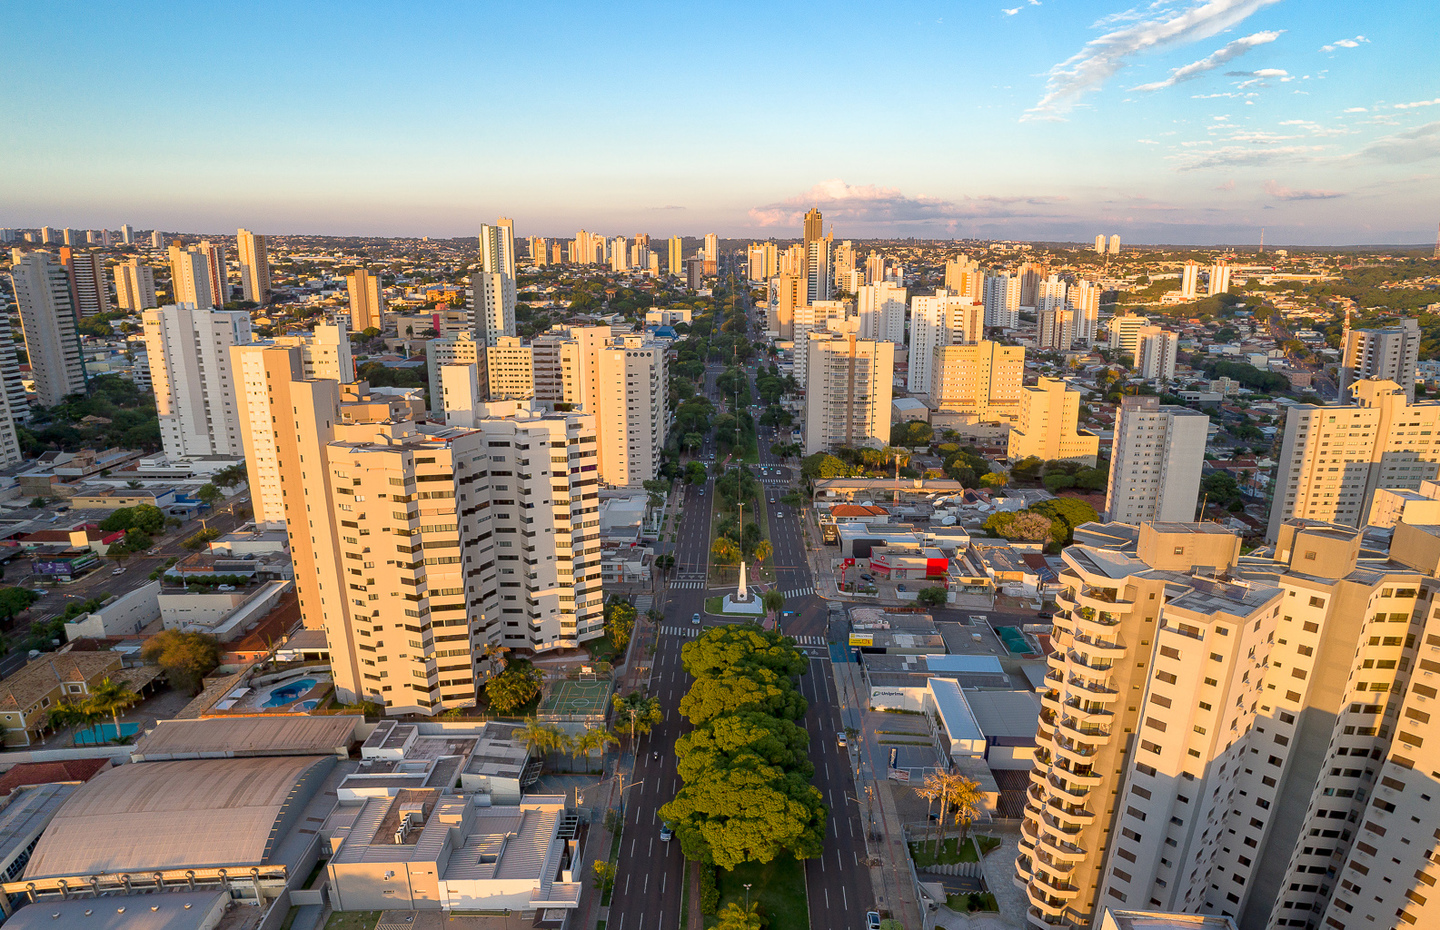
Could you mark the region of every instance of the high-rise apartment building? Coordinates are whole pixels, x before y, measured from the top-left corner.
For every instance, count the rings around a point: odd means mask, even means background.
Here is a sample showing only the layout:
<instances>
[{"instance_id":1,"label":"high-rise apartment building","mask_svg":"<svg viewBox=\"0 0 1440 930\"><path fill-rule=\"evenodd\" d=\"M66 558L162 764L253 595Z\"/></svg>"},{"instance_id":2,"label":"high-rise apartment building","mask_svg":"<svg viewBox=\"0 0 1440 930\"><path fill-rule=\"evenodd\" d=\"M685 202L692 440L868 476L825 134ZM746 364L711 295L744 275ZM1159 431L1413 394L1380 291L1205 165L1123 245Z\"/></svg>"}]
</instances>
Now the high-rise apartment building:
<instances>
[{"instance_id":1,"label":"high-rise apartment building","mask_svg":"<svg viewBox=\"0 0 1440 930\"><path fill-rule=\"evenodd\" d=\"M1189 522L1195 519L1210 417L1189 408L1161 404L1155 395L1123 396L1115 424L1107 487L1106 520L1135 525L1151 522Z\"/></svg>"},{"instance_id":2,"label":"high-rise apartment building","mask_svg":"<svg viewBox=\"0 0 1440 930\"><path fill-rule=\"evenodd\" d=\"M808 303L804 276L795 274L781 273L770 280L768 299L768 315L773 318L769 328L779 334L781 340L793 340L797 308L805 307Z\"/></svg>"},{"instance_id":3,"label":"high-rise apartment building","mask_svg":"<svg viewBox=\"0 0 1440 930\"><path fill-rule=\"evenodd\" d=\"M61 240L64 245L73 249L77 249L88 242L82 231L67 227L63 230L63 234Z\"/></svg>"},{"instance_id":4,"label":"high-rise apartment building","mask_svg":"<svg viewBox=\"0 0 1440 930\"><path fill-rule=\"evenodd\" d=\"M1106 238L1104 234L1099 234L1095 237L1094 250L1097 254L1104 254L1106 249Z\"/></svg>"},{"instance_id":5,"label":"high-rise apartment building","mask_svg":"<svg viewBox=\"0 0 1440 930\"><path fill-rule=\"evenodd\" d=\"M844 301L826 300L796 306L793 330L793 373L798 383L804 383L807 376L808 356L807 341L811 333L823 330L858 334L859 320L849 315L849 308Z\"/></svg>"},{"instance_id":6,"label":"high-rise apartment building","mask_svg":"<svg viewBox=\"0 0 1440 930\"><path fill-rule=\"evenodd\" d=\"M212 264L210 254L198 247L183 248L177 241L169 247L168 252L171 275L171 299L173 303L192 305L201 310L217 306L214 299L215 289L210 278Z\"/></svg>"},{"instance_id":7,"label":"high-rise apartment building","mask_svg":"<svg viewBox=\"0 0 1440 930\"><path fill-rule=\"evenodd\" d=\"M1421 334L1417 318L1406 318L1391 326L1373 329L1349 329L1347 313L1347 325L1342 335L1339 380L1341 398L1345 397L1351 385L1368 378L1387 379L1403 387L1408 401L1414 401Z\"/></svg>"},{"instance_id":8,"label":"high-rise apartment building","mask_svg":"<svg viewBox=\"0 0 1440 930\"><path fill-rule=\"evenodd\" d=\"M905 327L907 296L907 289L892 282L883 282L876 284L861 285L857 292L857 306L860 324L859 338L885 341L900 344L905 344Z\"/></svg>"},{"instance_id":9,"label":"high-rise apartment building","mask_svg":"<svg viewBox=\"0 0 1440 930\"><path fill-rule=\"evenodd\" d=\"M947 291L983 299L983 292L971 294L965 290L974 275L980 275L983 283L983 275L980 270L978 262L963 253L946 261L944 276L944 286Z\"/></svg>"},{"instance_id":10,"label":"high-rise apartment building","mask_svg":"<svg viewBox=\"0 0 1440 930\"><path fill-rule=\"evenodd\" d=\"M157 304L153 270L148 264L143 264L137 259L133 258L114 266L113 271L118 306L122 309L137 311L155 308Z\"/></svg>"},{"instance_id":11,"label":"high-rise apartment building","mask_svg":"<svg viewBox=\"0 0 1440 930\"><path fill-rule=\"evenodd\" d=\"M11 281L21 320L25 346L35 384L36 399L43 406L55 406L69 394L85 392L87 379L77 328L78 320L66 270L50 253L42 251L22 253L17 250L12 253Z\"/></svg>"},{"instance_id":12,"label":"high-rise apartment building","mask_svg":"<svg viewBox=\"0 0 1440 930\"><path fill-rule=\"evenodd\" d=\"M571 405L573 409L591 412L591 388L596 379L586 362L612 337L609 327L571 327L557 326L533 339L530 347L533 369L534 396L536 400L551 406L562 403Z\"/></svg>"},{"instance_id":13,"label":"high-rise apartment building","mask_svg":"<svg viewBox=\"0 0 1440 930\"><path fill-rule=\"evenodd\" d=\"M718 263L719 256L718 239L718 235L714 233L709 233L704 236L704 256L707 263ZM707 267L707 273L716 273L716 271L712 270Z\"/></svg>"},{"instance_id":14,"label":"high-rise apartment building","mask_svg":"<svg viewBox=\"0 0 1440 930\"><path fill-rule=\"evenodd\" d=\"M196 456L242 456L244 450L236 383L232 372L231 347L252 342L251 320L247 311L227 311L182 304L144 311L143 317L144 337L165 455L174 459Z\"/></svg>"},{"instance_id":15,"label":"high-rise apartment building","mask_svg":"<svg viewBox=\"0 0 1440 930\"><path fill-rule=\"evenodd\" d=\"M972 422L1013 422L1018 420L1023 383L1025 348L1020 346L1005 346L986 339L974 344L939 346L933 350L931 366L930 407L938 412L959 414Z\"/></svg>"},{"instance_id":16,"label":"high-rise apartment building","mask_svg":"<svg viewBox=\"0 0 1440 930\"><path fill-rule=\"evenodd\" d=\"M363 268L357 268L345 277L349 299L350 315L350 328L352 332L361 333L368 329L383 330L386 305L380 275Z\"/></svg>"},{"instance_id":17,"label":"high-rise apartment building","mask_svg":"<svg viewBox=\"0 0 1440 930\"><path fill-rule=\"evenodd\" d=\"M105 264L103 255L93 251L81 251L68 247L59 249L59 257L68 274L74 305L78 315L82 318L96 314L109 312L110 306L108 287L104 272Z\"/></svg>"},{"instance_id":18,"label":"high-rise apartment building","mask_svg":"<svg viewBox=\"0 0 1440 930\"><path fill-rule=\"evenodd\" d=\"M482 225L480 237L480 270L472 276L469 297L476 341L488 346L495 345L500 336L515 336L516 277L512 220L503 217L494 225Z\"/></svg>"},{"instance_id":19,"label":"high-rise apartment building","mask_svg":"<svg viewBox=\"0 0 1440 930\"><path fill-rule=\"evenodd\" d=\"M429 398L431 418L437 421L443 419L441 369L449 365L473 365L477 366L482 401L488 390L488 381L486 345L477 341L473 332L462 330L443 337L427 340L426 345L427 365L429 381Z\"/></svg>"},{"instance_id":20,"label":"high-rise apartment building","mask_svg":"<svg viewBox=\"0 0 1440 930\"><path fill-rule=\"evenodd\" d=\"M1074 340L1074 311L1063 304L1042 306L1038 311L1037 345L1039 349L1057 352L1069 352Z\"/></svg>"},{"instance_id":21,"label":"high-rise apartment building","mask_svg":"<svg viewBox=\"0 0 1440 930\"><path fill-rule=\"evenodd\" d=\"M631 267L628 241L624 236L613 238L611 250L611 271L620 272L628 271Z\"/></svg>"},{"instance_id":22,"label":"high-rise apartment building","mask_svg":"<svg viewBox=\"0 0 1440 930\"><path fill-rule=\"evenodd\" d=\"M866 284L872 284L882 283L885 279L885 259L877 252L872 249L865 262Z\"/></svg>"},{"instance_id":23,"label":"high-rise apartment building","mask_svg":"<svg viewBox=\"0 0 1440 930\"><path fill-rule=\"evenodd\" d=\"M163 249L164 245L164 239L163 232L159 230L153 230L149 238L151 248L155 250Z\"/></svg>"},{"instance_id":24,"label":"high-rise apartment building","mask_svg":"<svg viewBox=\"0 0 1440 930\"><path fill-rule=\"evenodd\" d=\"M1120 251L1121 240L1119 234L1112 234L1109 239L1108 248L1108 253L1111 255L1118 255Z\"/></svg>"},{"instance_id":25,"label":"high-rise apartment building","mask_svg":"<svg viewBox=\"0 0 1440 930\"><path fill-rule=\"evenodd\" d=\"M132 245L135 241L135 232L133 227L128 223L122 225L120 231L122 244L127 245Z\"/></svg>"},{"instance_id":26,"label":"high-rise apartment building","mask_svg":"<svg viewBox=\"0 0 1440 930\"><path fill-rule=\"evenodd\" d=\"M1163 329L1157 326L1144 326L1137 331L1137 345L1135 357L1135 367L1141 378L1152 381L1174 381L1178 349L1178 334Z\"/></svg>"},{"instance_id":27,"label":"high-rise apartment building","mask_svg":"<svg viewBox=\"0 0 1440 930\"><path fill-rule=\"evenodd\" d=\"M614 486L637 486L656 477L671 421L669 411L667 350L665 345L641 336L624 336L586 353L583 357L587 373L587 394L585 412L594 415L598 438L600 480Z\"/></svg>"},{"instance_id":28,"label":"high-rise apartment building","mask_svg":"<svg viewBox=\"0 0 1440 930\"><path fill-rule=\"evenodd\" d=\"M533 266L542 267L548 265L550 255L548 241L542 237L529 237L528 242L528 254Z\"/></svg>"},{"instance_id":29,"label":"high-rise apartment building","mask_svg":"<svg viewBox=\"0 0 1440 930\"><path fill-rule=\"evenodd\" d=\"M1188 301L1194 300L1198 297L1199 263L1189 259L1182 267L1180 295L1181 299Z\"/></svg>"},{"instance_id":30,"label":"high-rise apartment building","mask_svg":"<svg viewBox=\"0 0 1440 930\"><path fill-rule=\"evenodd\" d=\"M1062 379L1041 377L1036 385L1026 386L1021 392L1018 419L1009 432L1007 456L1012 463L1032 457L1047 461L1073 461L1093 469L1098 461L1099 438L1096 434L1078 427L1082 393L1072 388Z\"/></svg>"},{"instance_id":31,"label":"high-rise apartment building","mask_svg":"<svg viewBox=\"0 0 1440 930\"><path fill-rule=\"evenodd\" d=\"M985 320L984 306L973 299L941 289L932 296L916 296L911 299L911 317L907 390L911 393L928 393L931 386L935 351L938 347L960 344L973 344L983 339Z\"/></svg>"},{"instance_id":32,"label":"high-rise apartment building","mask_svg":"<svg viewBox=\"0 0 1440 930\"><path fill-rule=\"evenodd\" d=\"M1218 294L1227 293L1230 285L1230 278L1231 270L1226 260L1217 260L1211 267L1208 284L1208 295L1213 296Z\"/></svg>"},{"instance_id":33,"label":"high-rise apartment building","mask_svg":"<svg viewBox=\"0 0 1440 930\"><path fill-rule=\"evenodd\" d=\"M779 272L779 255L777 247L774 242L752 244L748 254L750 279L752 283L767 282Z\"/></svg>"},{"instance_id":34,"label":"high-rise apartment building","mask_svg":"<svg viewBox=\"0 0 1440 930\"><path fill-rule=\"evenodd\" d=\"M1139 331L1149 325L1148 317L1126 314L1113 316L1108 323L1108 346L1111 351L1117 351L1129 355L1133 361L1138 350Z\"/></svg>"},{"instance_id":35,"label":"high-rise apartment building","mask_svg":"<svg viewBox=\"0 0 1440 930\"><path fill-rule=\"evenodd\" d=\"M18 440L12 425L27 423L31 418L31 409L19 364L17 350L10 318L9 308L0 298L0 396L0 404L4 404L4 412L0 419L0 430L4 429L4 423L7 419L11 424L9 437L0 437L0 444L3 448L0 458L12 457L10 446L14 445L13 455L18 462L19 453Z\"/></svg>"},{"instance_id":36,"label":"high-rise apartment building","mask_svg":"<svg viewBox=\"0 0 1440 930\"><path fill-rule=\"evenodd\" d=\"M237 231L237 243L243 299L263 306L269 301L271 284L267 236L243 229Z\"/></svg>"},{"instance_id":37,"label":"high-rise apartment building","mask_svg":"<svg viewBox=\"0 0 1440 930\"><path fill-rule=\"evenodd\" d=\"M213 306L221 307L231 299L231 289L228 282L228 265L224 245L207 240L203 240L195 246L205 257L211 293L210 298Z\"/></svg>"},{"instance_id":38,"label":"high-rise apartment building","mask_svg":"<svg viewBox=\"0 0 1440 930\"><path fill-rule=\"evenodd\" d=\"M888 443L889 436L895 344L891 342L859 339L852 333L814 331L807 340L805 446L807 455L839 446L857 447L861 446L882 447Z\"/></svg>"},{"instance_id":39,"label":"high-rise apartment building","mask_svg":"<svg viewBox=\"0 0 1440 930\"><path fill-rule=\"evenodd\" d=\"M1087 347L1091 346L1095 339L1097 328L1101 289L1097 283L1086 281L1079 281L1067 290L1067 302L1074 314L1074 339Z\"/></svg>"},{"instance_id":40,"label":"high-rise apartment building","mask_svg":"<svg viewBox=\"0 0 1440 930\"><path fill-rule=\"evenodd\" d=\"M527 400L535 397L535 368L532 348L517 337L507 337L499 338L496 345L485 348L488 385L488 395L491 400Z\"/></svg>"},{"instance_id":41,"label":"high-rise apartment building","mask_svg":"<svg viewBox=\"0 0 1440 930\"><path fill-rule=\"evenodd\" d=\"M806 243L806 265L807 299L812 303L831 299L833 290L832 243L829 239L820 238Z\"/></svg>"},{"instance_id":42,"label":"high-rise apartment building","mask_svg":"<svg viewBox=\"0 0 1440 930\"><path fill-rule=\"evenodd\" d=\"M823 217L817 206L804 214L803 225L803 240L806 245L810 242L818 240L824 237L823 224Z\"/></svg>"},{"instance_id":43,"label":"high-rise apartment building","mask_svg":"<svg viewBox=\"0 0 1440 930\"><path fill-rule=\"evenodd\" d=\"M679 278L684 275L683 256L683 239L677 235L669 239L667 243L667 264L668 274Z\"/></svg>"},{"instance_id":44,"label":"high-rise apartment building","mask_svg":"<svg viewBox=\"0 0 1440 930\"><path fill-rule=\"evenodd\" d=\"M1018 276L1006 273L995 275L987 275L984 280L983 289L983 298L986 326L1014 329L1019 327L1019 308L1021 304L1021 282Z\"/></svg>"},{"instance_id":45,"label":"high-rise apartment building","mask_svg":"<svg viewBox=\"0 0 1440 930\"><path fill-rule=\"evenodd\" d=\"M1128 760L1147 765L1159 732L1141 713L1158 636L1173 606L1175 628L1201 632L1188 621L1199 614L1224 627L1237 648L1216 652L1221 660L1199 659L1172 674L1218 679L1241 661L1253 662L1246 649L1257 644L1252 619L1275 610L1280 597L1277 590L1219 583L1198 565L1222 571L1238 560L1239 539L1215 524L1143 524L1126 539L1124 529L1090 524L1076 532L1075 543L1064 550L1051 653L1016 863L1016 883L1027 892L1029 925L1037 928L1092 927L1097 906L1125 904L1129 897L1101 899L1106 850L1123 848L1132 835L1116 829L1129 815L1118 802ZM1213 706L1222 721L1211 726L1223 738L1223 717L1235 715L1235 708L1219 705L1217 693ZM1195 807L1209 806L1213 799L1191 794ZM1191 699L1177 688L1176 705ZM1188 794L1188 785L1174 784L1170 789ZM1129 808L1149 821L1145 809ZM1187 734L1176 732L1171 739L1184 740Z\"/></svg>"},{"instance_id":46,"label":"high-rise apartment building","mask_svg":"<svg viewBox=\"0 0 1440 930\"><path fill-rule=\"evenodd\" d=\"M1366 524L1376 489L1418 489L1422 481L1436 479L1440 465L1440 403L1409 404L1404 389L1391 380L1367 379L1348 388L1356 403L1336 406L1295 405L1287 409L1267 538L1274 541L1283 523L1293 519L1308 519L1357 526Z\"/></svg>"}]
</instances>

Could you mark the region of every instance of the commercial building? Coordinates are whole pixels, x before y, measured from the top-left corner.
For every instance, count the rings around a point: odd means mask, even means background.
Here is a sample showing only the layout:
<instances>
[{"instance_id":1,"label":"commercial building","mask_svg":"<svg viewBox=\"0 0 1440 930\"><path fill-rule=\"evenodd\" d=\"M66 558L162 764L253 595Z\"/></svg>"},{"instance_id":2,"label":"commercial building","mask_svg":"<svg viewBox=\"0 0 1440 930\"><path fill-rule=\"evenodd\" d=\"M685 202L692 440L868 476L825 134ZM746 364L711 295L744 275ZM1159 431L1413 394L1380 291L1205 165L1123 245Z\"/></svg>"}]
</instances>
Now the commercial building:
<instances>
[{"instance_id":1,"label":"commercial building","mask_svg":"<svg viewBox=\"0 0 1440 930\"><path fill-rule=\"evenodd\" d=\"M350 328L352 332L361 333L368 329L384 330L386 303L379 275L364 268L357 268L345 277L348 292L350 309Z\"/></svg>"},{"instance_id":2,"label":"commercial building","mask_svg":"<svg viewBox=\"0 0 1440 930\"><path fill-rule=\"evenodd\" d=\"M136 312L157 307L153 270L150 266L133 258L115 265L113 270L117 299L119 308Z\"/></svg>"},{"instance_id":3,"label":"commercial building","mask_svg":"<svg viewBox=\"0 0 1440 930\"><path fill-rule=\"evenodd\" d=\"M798 274L782 273L770 279L768 295L767 330L778 333L780 340L794 340L794 327L797 310L807 305L804 277Z\"/></svg>"},{"instance_id":4,"label":"commercial building","mask_svg":"<svg viewBox=\"0 0 1440 930\"><path fill-rule=\"evenodd\" d=\"M986 339L973 344L938 346L932 357L929 394L932 409L940 412L960 414L976 422L1013 421L1018 418L1023 382L1025 350L1019 346L1006 346ZM916 361L912 354L912 369Z\"/></svg>"},{"instance_id":5,"label":"commercial building","mask_svg":"<svg viewBox=\"0 0 1440 930\"><path fill-rule=\"evenodd\" d=\"M1032 456L1045 461L1072 461L1094 468L1098 460L1099 436L1087 430L1080 430L1078 426L1082 392L1071 388L1063 379L1041 378L1036 385L1027 386L1021 391L1018 420L1009 432L1007 456L1013 463Z\"/></svg>"},{"instance_id":6,"label":"commercial building","mask_svg":"<svg viewBox=\"0 0 1440 930\"><path fill-rule=\"evenodd\" d=\"M264 306L269 300L271 287L267 236L239 228L237 235L237 243L243 299Z\"/></svg>"},{"instance_id":7,"label":"commercial building","mask_svg":"<svg viewBox=\"0 0 1440 930\"><path fill-rule=\"evenodd\" d=\"M858 339L854 335L818 331L810 333L807 342L808 361L806 379L805 451L807 455L841 445L882 447L888 443L895 346L893 342Z\"/></svg>"},{"instance_id":8,"label":"commercial building","mask_svg":"<svg viewBox=\"0 0 1440 930\"><path fill-rule=\"evenodd\" d=\"M280 524L286 520L281 452L296 456L296 435L282 436L279 429L282 413L291 406L289 398L291 383L311 380L354 381L354 367L348 335L341 326L321 324L312 335L299 334L279 337L272 340L235 345L230 351L231 376L235 385L235 400L253 515L257 524Z\"/></svg>"},{"instance_id":9,"label":"commercial building","mask_svg":"<svg viewBox=\"0 0 1440 930\"><path fill-rule=\"evenodd\" d=\"M11 282L18 308L38 403L48 407L60 403L68 394L84 392L87 378L77 330L78 320L66 270L46 251L23 253L16 250L12 253Z\"/></svg>"},{"instance_id":10,"label":"commercial building","mask_svg":"<svg viewBox=\"0 0 1440 930\"><path fill-rule=\"evenodd\" d=\"M1188 522L1195 519L1210 417L1188 408L1161 404L1155 395L1123 397L1114 428L1105 510L1108 521L1135 525L1151 522Z\"/></svg>"},{"instance_id":11,"label":"commercial building","mask_svg":"<svg viewBox=\"0 0 1440 930\"><path fill-rule=\"evenodd\" d=\"M1416 375L1421 337L1418 320L1411 318L1403 319L1393 326L1377 329L1349 329L1347 313L1347 327L1342 338L1339 377L1340 397L1345 398L1350 387L1357 382L1372 378L1392 381L1404 389L1408 401L1414 403Z\"/></svg>"},{"instance_id":12,"label":"commercial building","mask_svg":"<svg viewBox=\"0 0 1440 930\"><path fill-rule=\"evenodd\" d=\"M1156 326L1144 326L1137 331L1137 345L1134 360L1136 368L1141 378L1152 381L1174 381L1178 349L1179 335Z\"/></svg>"},{"instance_id":13,"label":"commercial building","mask_svg":"<svg viewBox=\"0 0 1440 930\"><path fill-rule=\"evenodd\" d=\"M1274 540L1283 524L1292 519L1309 519L1360 527L1367 522L1372 501L1377 489L1419 489L1423 481L1436 479L1440 466L1440 403L1409 404L1404 389L1391 380L1363 380L1351 385L1349 391L1356 403L1336 406L1294 405L1287 410L1267 539Z\"/></svg>"},{"instance_id":14,"label":"commercial building","mask_svg":"<svg viewBox=\"0 0 1440 930\"><path fill-rule=\"evenodd\" d=\"M109 312L110 304L103 254L92 251L82 251L66 247L59 250L59 256L69 275L72 294L77 312L80 317Z\"/></svg>"},{"instance_id":15,"label":"commercial building","mask_svg":"<svg viewBox=\"0 0 1440 930\"><path fill-rule=\"evenodd\" d=\"M232 375L231 347L246 345L253 340L249 312L197 308L184 303L145 311L142 316L149 369L155 395L163 446L169 458L217 455L238 456L244 454L236 382Z\"/></svg>"}]
</instances>

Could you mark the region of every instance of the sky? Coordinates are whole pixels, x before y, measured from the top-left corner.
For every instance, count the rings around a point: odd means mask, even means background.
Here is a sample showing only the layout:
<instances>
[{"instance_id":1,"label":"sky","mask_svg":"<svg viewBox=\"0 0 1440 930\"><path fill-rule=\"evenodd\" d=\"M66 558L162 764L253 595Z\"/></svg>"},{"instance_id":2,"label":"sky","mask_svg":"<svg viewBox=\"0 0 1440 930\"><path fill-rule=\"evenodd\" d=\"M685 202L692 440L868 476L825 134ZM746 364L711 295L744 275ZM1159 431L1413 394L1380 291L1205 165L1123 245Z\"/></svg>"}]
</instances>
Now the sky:
<instances>
[{"instance_id":1,"label":"sky","mask_svg":"<svg viewBox=\"0 0 1440 930\"><path fill-rule=\"evenodd\" d=\"M802 212L818 205L838 237L963 237L1087 241L1102 232L1131 243L1252 244L1318 244L1433 243L1440 215L1440 2L1429 0L1157 0L1132 6L1109 0L970 0L875 3L366 3L8 4L0 39L7 89L0 97L0 226L118 228L390 236L469 236L497 215L513 216L517 235L572 236L579 227L612 235L798 237Z\"/></svg>"}]
</instances>

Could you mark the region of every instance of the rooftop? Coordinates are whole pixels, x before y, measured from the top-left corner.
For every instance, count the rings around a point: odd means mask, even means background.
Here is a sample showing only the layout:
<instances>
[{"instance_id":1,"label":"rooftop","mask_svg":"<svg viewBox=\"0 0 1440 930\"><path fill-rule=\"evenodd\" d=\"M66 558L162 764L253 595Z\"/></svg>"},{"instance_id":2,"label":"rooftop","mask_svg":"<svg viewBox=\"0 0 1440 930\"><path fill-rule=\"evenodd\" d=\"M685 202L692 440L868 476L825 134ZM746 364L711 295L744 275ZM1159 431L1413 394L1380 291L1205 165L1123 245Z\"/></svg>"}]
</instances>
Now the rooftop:
<instances>
[{"instance_id":1,"label":"rooftop","mask_svg":"<svg viewBox=\"0 0 1440 930\"><path fill-rule=\"evenodd\" d=\"M355 715L328 716L263 716L162 720L136 743L134 757L138 760L214 757L320 755L333 755L347 748L355 740L355 731L362 718Z\"/></svg>"},{"instance_id":2,"label":"rooftop","mask_svg":"<svg viewBox=\"0 0 1440 930\"><path fill-rule=\"evenodd\" d=\"M120 654L112 652L68 652L44 655L31 661L14 674L0 683L0 710L26 711L65 682L79 682L88 681L111 671L119 672L122 661Z\"/></svg>"},{"instance_id":3,"label":"rooftop","mask_svg":"<svg viewBox=\"0 0 1440 930\"><path fill-rule=\"evenodd\" d=\"M218 907L223 911L229 892L217 890L187 891L105 898L99 902L90 897L68 901L48 899L19 909L5 923L7 930L54 930L59 927L87 930L197 930L208 925L206 920Z\"/></svg>"}]
</instances>

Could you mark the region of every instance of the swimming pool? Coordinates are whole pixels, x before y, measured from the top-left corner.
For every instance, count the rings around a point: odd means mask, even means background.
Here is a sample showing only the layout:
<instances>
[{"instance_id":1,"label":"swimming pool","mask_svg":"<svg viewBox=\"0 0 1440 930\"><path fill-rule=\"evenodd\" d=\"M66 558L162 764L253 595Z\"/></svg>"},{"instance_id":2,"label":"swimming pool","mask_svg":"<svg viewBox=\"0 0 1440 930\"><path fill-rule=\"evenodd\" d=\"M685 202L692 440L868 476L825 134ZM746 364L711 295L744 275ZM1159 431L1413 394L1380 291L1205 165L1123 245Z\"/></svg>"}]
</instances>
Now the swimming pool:
<instances>
[{"instance_id":1,"label":"swimming pool","mask_svg":"<svg viewBox=\"0 0 1440 930\"><path fill-rule=\"evenodd\" d=\"M276 688L270 692L269 697L261 706L268 708L281 707L294 701L317 684L317 680L313 678L304 678Z\"/></svg>"},{"instance_id":2,"label":"swimming pool","mask_svg":"<svg viewBox=\"0 0 1440 930\"><path fill-rule=\"evenodd\" d=\"M97 745L112 741L116 738L115 725L111 723L106 723L96 726L92 726L77 731L73 741L78 745ZM133 736L140 730L140 724L136 722L126 722L120 724L120 736Z\"/></svg>"},{"instance_id":3,"label":"swimming pool","mask_svg":"<svg viewBox=\"0 0 1440 930\"><path fill-rule=\"evenodd\" d=\"M295 709L308 711L313 710L319 705L319 701L314 699L301 702L295 706Z\"/></svg>"}]
</instances>

